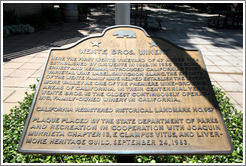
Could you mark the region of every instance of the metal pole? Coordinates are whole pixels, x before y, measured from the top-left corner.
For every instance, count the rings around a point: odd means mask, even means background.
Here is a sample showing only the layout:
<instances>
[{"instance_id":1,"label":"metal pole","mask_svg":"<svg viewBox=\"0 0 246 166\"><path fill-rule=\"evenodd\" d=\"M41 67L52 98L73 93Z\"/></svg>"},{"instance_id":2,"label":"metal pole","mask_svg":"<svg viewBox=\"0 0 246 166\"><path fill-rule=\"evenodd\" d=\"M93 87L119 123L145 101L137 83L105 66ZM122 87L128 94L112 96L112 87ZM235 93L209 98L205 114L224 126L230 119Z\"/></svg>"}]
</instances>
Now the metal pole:
<instances>
[{"instance_id":1,"label":"metal pole","mask_svg":"<svg viewBox=\"0 0 246 166\"><path fill-rule=\"evenodd\" d=\"M142 15L143 11L143 4L141 4L141 9L140 22L140 26L142 26L142 22L143 14Z\"/></svg>"},{"instance_id":2,"label":"metal pole","mask_svg":"<svg viewBox=\"0 0 246 166\"><path fill-rule=\"evenodd\" d=\"M115 6L115 25L130 25L130 3L116 3Z\"/></svg>"},{"instance_id":3,"label":"metal pole","mask_svg":"<svg viewBox=\"0 0 246 166\"><path fill-rule=\"evenodd\" d=\"M118 3L116 4L115 5L115 25L130 25L130 3ZM117 162L120 163L134 163L134 160L135 156L117 156Z\"/></svg>"}]
</instances>

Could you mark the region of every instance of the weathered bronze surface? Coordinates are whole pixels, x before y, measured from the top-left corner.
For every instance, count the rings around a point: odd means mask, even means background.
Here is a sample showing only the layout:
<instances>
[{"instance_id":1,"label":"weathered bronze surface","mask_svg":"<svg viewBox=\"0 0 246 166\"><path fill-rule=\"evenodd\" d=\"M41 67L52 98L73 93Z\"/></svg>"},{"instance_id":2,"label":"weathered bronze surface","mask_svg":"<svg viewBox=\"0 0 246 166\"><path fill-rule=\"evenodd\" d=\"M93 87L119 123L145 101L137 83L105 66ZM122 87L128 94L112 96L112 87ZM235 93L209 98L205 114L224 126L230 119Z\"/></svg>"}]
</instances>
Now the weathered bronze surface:
<instances>
[{"instance_id":1,"label":"weathered bronze surface","mask_svg":"<svg viewBox=\"0 0 246 166\"><path fill-rule=\"evenodd\" d=\"M106 29L101 36L96 36L83 39L70 48L62 49L51 49L35 97L21 140L18 150L24 153L52 153L75 154L228 154L232 152L232 146L215 98L206 69L199 51L195 50L184 50L162 39L149 37L142 28L131 26L117 26Z\"/></svg>"}]
</instances>

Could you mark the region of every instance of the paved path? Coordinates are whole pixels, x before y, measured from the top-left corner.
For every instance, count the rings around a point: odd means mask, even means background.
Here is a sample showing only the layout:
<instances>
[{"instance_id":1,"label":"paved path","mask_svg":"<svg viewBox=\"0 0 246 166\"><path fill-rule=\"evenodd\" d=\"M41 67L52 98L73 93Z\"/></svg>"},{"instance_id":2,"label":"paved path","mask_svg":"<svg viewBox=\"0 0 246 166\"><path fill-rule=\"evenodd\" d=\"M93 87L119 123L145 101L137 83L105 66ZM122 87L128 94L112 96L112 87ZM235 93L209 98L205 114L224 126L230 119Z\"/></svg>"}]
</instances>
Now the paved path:
<instances>
[{"instance_id":1,"label":"paved path","mask_svg":"<svg viewBox=\"0 0 246 166\"><path fill-rule=\"evenodd\" d=\"M157 17L162 20L162 31L146 31L151 35L162 37L180 46L188 48L196 48L200 49L203 55L212 83L217 86L223 89L232 100L232 102L239 110L243 110L243 34L242 30L214 29L206 27L206 22L208 15L204 14L178 12L170 10L157 9L149 9L152 17ZM54 47L65 47L73 43L86 36L96 34L100 34L106 27L114 25L114 12L109 10L93 10L89 20L85 23L65 23L51 27L45 30L26 35L19 35L5 38L3 42L3 52L4 56L3 69L3 114L9 113L10 108L18 105L17 101L22 101L25 95L25 91L30 91L29 85L37 83L36 79L40 77L49 48Z\"/></svg>"}]
</instances>

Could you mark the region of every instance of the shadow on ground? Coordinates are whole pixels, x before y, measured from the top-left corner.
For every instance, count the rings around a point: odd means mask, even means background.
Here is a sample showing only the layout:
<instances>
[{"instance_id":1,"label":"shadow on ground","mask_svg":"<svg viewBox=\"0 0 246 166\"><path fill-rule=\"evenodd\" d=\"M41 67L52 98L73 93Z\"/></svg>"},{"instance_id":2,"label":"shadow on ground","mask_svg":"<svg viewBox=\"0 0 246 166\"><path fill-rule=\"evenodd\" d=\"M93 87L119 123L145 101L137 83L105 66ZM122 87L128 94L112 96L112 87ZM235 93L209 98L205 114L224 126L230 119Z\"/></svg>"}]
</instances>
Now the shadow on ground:
<instances>
[{"instance_id":1,"label":"shadow on ground","mask_svg":"<svg viewBox=\"0 0 246 166\"><path fill-rule=\"evenodd\" d=\"M160 31L146 29L147 33L151 35L161 37L182 47L195 48L197 44L210 44L217 47L234 48L242 48L243 38L243 29L238 29L234 30L228 29L214 29L208 28L206 23L209 16L195 12L190 12L190 10L179 11L162 9L155 9L146 7L144 10L148 10L149 14L149 18L152 18L161 20L162 28ZM104 7L97 9L98 8L93 9L92 13L89 17L88 21L73 23L65 23L51 26L45 30L26 35L18 35L6 38L3 41L3 60L6 61L20 57L26 56L32 54L50 49L52 47L61 47L61 46L73 43L89 35L96 33L102 33L103 30L108 27L114 25L114 12L112 6L106 5Z\"/></svg>"},{"instance_id":2,"label":"shadow on ground","mask_svg":"<svg viewBox=\"0 0 246 166\"><path fill-rule=\"evenodd\" d=\"M161 20L162 28L161 32L154 31L148 32L151 35L160 36L174 43L182 46L186 46L190 48L195 48L195 44L202 44L206 45L209 44L213 46L225 48L243 48L243 28L236 29L220 28L222 29L210 28L207 26L207 22L208 18L215 15L203 14L196 12L188 12L171 10L147 8L148 12L151 13L150 17ZM197 39L201 41L196 43L192 41L190 39Z\"/></svg>"},{"instance_id":3,"label":"shadow on ground","mask_svg":"<svg viewBox=\"0 0 246 166\"><path fill-rule=\"evenodd\" d=\"M87 36L92 35L96 33L101 33L106 27L114 25L114 16L109 13L112 13L111 7L107 7L109 8L104 12L104 10L100 8L98 10L94 9L91 15L89 15L88 20L82 22L66 23L62 23L55 25L50 26L44 30L36 32L31 34L17 35L6 38L4 38L3 43L3 61L6 62L11 60L17 58L43 51L48 50L53 47L59 47L73 43L74 43L83 38Z\"/></svg>"}]
</instances>

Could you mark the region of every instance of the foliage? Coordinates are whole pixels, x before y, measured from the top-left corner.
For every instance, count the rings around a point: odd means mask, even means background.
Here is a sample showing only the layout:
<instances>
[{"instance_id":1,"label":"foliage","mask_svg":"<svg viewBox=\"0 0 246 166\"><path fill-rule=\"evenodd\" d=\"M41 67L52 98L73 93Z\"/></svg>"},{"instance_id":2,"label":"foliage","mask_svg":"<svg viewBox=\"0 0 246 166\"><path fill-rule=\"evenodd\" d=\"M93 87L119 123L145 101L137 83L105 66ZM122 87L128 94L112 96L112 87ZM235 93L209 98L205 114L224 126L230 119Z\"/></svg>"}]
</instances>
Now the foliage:
<instances>
[{"instance_id":1,"label":"foliage","mask_svg":"<svg viewBox=\"0 0 246 166\"><path fill-rule=\"evenodd\" d=\"M3 162L6 163L112 163L116 161L115 156L109 155L90 155L92 156L86 155L52 155L30 154L22 154L17 151L18 143L20 139L31 105L34 96L34 92L30 94L26 92L26 96L22 102L18 102L20 106L16 106L10 110L10 114L4 114L3 117ZM35 84L30 86L33 91L37 88Z\"/></svg>"},{"instance_id":2,"label":"foliage","mask_svg":"<svg viewBox=\"0 0 246 166\"><path fill-rule=\"evenodd\" d=\"M3 28L3 37L7 37L11 35L11 33L9 29L10 28L4 27Z\"/></svg>"},{"instance_id":3,"label":"foliage","mask_svg":"<svg viewBox=\"0 0 246 166\"><path fill-rule=\"evenodd\" d=\"M48 22L43 14L36 13L34 14L28 14L20 18L20 22L24 24L29 24L35 28L37 30L41 30L45 29L45 28L48 24Z\"/></svg>"},{"instance_id":4,"label":"foliage","mask_svg":"<svg viewBox=\"0 0 246 166\"><path fill-rule=\"evenodd\" d=\"M17 15L16 14L14 9L10 10L8 10L4 11L3 16L3 25L5 26L17 24L19 23L19 19Z\"/></svg>"},{"instance_id":5,"label":"foliage","mask_svg":"<svg viewBox=\"0 0 246 166\"><path fill-rule=\"evenodd\" d=\"M32 101L35 93L29 94L26 91L26 96L22 102L19 102L19 107L16 106L10 110L10 114L3 115L3 162L6 163L109 163L116 162L116 156L112 155L52 155L30 154L22 154L17 152L18 143L20 139L28 113L30 109ZM219 88L213 87L227 128L233 144L235 150L233 151L232 155L171 155L149 156L142 156L140 155L135 157L135 162L146 163L243 163L243 113L236 110L230 102L230 100ZM35 91L36 87L37 86L33 85L29 87L34 91Z\"/></svg>"},{"instance_id":6,"label":"foliage","mask_svg":"<svg viewBox=\"0 0 246 166\"><path fill-rule=\"evenodd\" d=\"M28 33L32 33L36 30L33 27L28 24L24 25L22 24L18 24L20 25L15 25L7 26L3 27L3 36L6 37L7 37L14 34L23 34Z\"/></svg>"},{"instance_id":7,"label":"foliage","mask_svg":"<svg viewBox=\"0 0 246 166\"><path fill-rule=\"evenodd\" d=\"M213 89L215 93L223 118L231 139L234 149L233 153L230 155L176 155L154 156L136 156L136 162L151 163L155 162L160 163L242 163L243 161L243 113L235 108L231 102L230 104L230 100L222 90L214 86L213 85Z\"/></svg>"},{"instance_id":8,"label":"foliage","mask_svg":"<svg viewBox=\"0 0 246 166\"><path fill-rule=\"evenodd\" d=\"M45 18L49 23L53 23L60 22L62 20L62 16L61 11L53 7L48 7L44 9L43 10L42 12L45 17Z\"/></svg>"},{"instance_id":9,"label":"foliage","mask_svg":"<svg viewBox=\"0 0 246 166\"><path fill-rule=\"evenodd\" d=\"M47 8L43 9L41 13L28 14L20 17L17 16L14 9L12 10L10 10L4 11L4 17L3 21L5 26L11 26L9 27L5 27L4 30L4 37L6 37L10 35L11 34L15 34L30 33L34 31L35 30L42 30L46 28L48 24L49 23L53 23L60 22L62 18L61 12L58 10L52 7ZM22 25L25 24L27 25Z\"/></svg>"},{"instance_id":10,"label":"foliage","mask_svg":"<svg viewBox=\"0 0 246 166\"><path fill-rule=\"evenodd\" d=\"M91 10L90 9L89 4L79 3L78 6L78 10L79 14L90 14Z\"/></svg>"}]
</instances>

